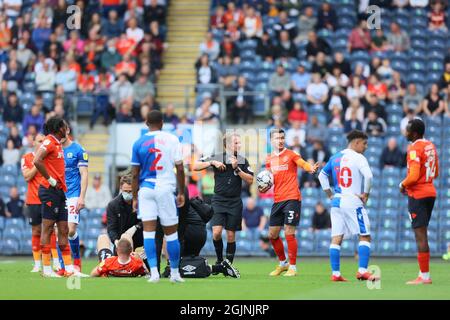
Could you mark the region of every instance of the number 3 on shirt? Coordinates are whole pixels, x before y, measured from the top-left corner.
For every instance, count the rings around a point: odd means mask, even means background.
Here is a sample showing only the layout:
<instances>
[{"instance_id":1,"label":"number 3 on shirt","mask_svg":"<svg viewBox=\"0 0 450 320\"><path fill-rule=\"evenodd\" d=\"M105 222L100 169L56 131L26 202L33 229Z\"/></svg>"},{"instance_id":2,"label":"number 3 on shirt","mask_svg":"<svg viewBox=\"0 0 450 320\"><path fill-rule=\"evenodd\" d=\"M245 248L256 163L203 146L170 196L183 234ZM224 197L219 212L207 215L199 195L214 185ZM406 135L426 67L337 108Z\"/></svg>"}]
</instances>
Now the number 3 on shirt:
<instances>
[{"instance_id":1,"label":"number 3 on shirt","mask_svg":"<svg viewBox=\"0 0 450 320\"><path fill-rule=\"evenodd\" d=\"M433 179L434 179L436 172L436 171L435 150L433 149L425 152L426 157L427 157L426 161L424 165L426 168L426 182L428 182Z\"/></svg>"}]
</instances>

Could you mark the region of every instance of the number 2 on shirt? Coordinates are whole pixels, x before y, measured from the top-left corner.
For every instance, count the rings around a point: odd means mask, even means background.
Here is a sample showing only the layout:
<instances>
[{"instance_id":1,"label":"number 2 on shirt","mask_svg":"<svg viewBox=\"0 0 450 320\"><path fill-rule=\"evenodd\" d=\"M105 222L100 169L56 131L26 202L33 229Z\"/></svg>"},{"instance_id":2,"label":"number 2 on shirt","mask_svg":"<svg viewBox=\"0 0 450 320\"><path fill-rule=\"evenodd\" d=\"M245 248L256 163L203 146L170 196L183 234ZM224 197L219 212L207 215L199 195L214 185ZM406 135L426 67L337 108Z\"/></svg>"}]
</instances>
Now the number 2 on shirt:
<instances>
[{"instance_id":1,"label":"number 2 on shirt","mask_svg":"<svg viewBox=\"0 0 450 320\"><path fill-rule=\"evenodd\" d=\"M150 171L155 171L164 169L163 168L163 166L159 166L157 165L160 160L162 156L162 154L159 149L154 148L150 148L149 151L155 153L155 158L152 163L150 167Z\"/></svg>"}]
</instances>

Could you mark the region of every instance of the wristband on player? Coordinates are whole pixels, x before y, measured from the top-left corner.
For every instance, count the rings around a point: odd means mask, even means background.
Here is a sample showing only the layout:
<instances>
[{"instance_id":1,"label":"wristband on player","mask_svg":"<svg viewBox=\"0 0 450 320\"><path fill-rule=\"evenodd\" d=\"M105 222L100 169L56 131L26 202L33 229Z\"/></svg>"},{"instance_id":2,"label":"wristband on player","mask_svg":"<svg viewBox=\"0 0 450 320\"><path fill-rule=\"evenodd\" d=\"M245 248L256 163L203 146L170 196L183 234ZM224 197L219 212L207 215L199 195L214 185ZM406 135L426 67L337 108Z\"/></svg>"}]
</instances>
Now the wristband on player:
<instances>
[{"instance_id":1,"label":"wristband on player","mask_svg":"<svg viewBox=\"0 0 450 320\"><path fill-rule=\"evenodd\" d=\"M53 177L49 177L49 179L47 179L47 180L52 187L55 187L57 183L57 182Z\"/></svg>"},{"instance_id":2,"label":"wristband on player","mask_svg":"<svg viewBox=\"0 0 450 320\"><path fill-rule=\"evenodd\" d=\"M401 183L400 181L399 188L404 188L403 183L402 185L402 181Z\"/></svg>"},{"instance_id":3,"label":"wristband on player","mask_svg":"<svg viewBox=\"0 0 450 320\"><path fill-rule=\"evenodd\" d=\"M234 171L237 176L241 171L242 171L240 167L238 166Z\"/></svg>"}]
</instances>

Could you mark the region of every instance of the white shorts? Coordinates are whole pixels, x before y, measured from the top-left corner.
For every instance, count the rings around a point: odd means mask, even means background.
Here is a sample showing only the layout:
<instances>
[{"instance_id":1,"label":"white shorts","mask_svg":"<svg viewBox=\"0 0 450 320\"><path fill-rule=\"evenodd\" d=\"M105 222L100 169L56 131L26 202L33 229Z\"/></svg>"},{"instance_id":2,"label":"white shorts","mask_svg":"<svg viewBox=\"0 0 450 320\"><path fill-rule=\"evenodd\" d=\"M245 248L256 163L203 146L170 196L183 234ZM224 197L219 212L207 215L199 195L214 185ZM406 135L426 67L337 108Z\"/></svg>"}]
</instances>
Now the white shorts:
<instances>
[{"instance_id":1,"label":"white shorts","mask_svg":"<svg viewBox=\"0 0 450 320\"><path fill-rule=\"evenodd\" d=\"M78 197L75 197L71 198L67 198L66 200L66 204L68 212L68 223L72 223L79 224L80 214L80 213L76 211L77 201L78 203Z\"/></svg>"},{"instance_id":2,"label":"white shorts","mask_svg":"<svg viewBox=\"0 0 450 320\"><path fill-rule=\"evenodd\" d=\"M139 189L138 196L138 202L139 216L142 221L151 221L155 220L159 217L162 226L170 226L178 224L178 214L175 197L172 189L152 189L143 187Z\"/></svg>"},{"instance_id":3,"label":"white shorts","mask_svg":"<svg viewBox=\"0 0 450 320\"><path fill-rule=\"evenodd\" d=\"M354 235L370 235L370 223L367 212L364 207L354 208L343 208L331 207L331 214L332 236L344 235L345 238L348 238Z\"/></svg>"}]
</instances>

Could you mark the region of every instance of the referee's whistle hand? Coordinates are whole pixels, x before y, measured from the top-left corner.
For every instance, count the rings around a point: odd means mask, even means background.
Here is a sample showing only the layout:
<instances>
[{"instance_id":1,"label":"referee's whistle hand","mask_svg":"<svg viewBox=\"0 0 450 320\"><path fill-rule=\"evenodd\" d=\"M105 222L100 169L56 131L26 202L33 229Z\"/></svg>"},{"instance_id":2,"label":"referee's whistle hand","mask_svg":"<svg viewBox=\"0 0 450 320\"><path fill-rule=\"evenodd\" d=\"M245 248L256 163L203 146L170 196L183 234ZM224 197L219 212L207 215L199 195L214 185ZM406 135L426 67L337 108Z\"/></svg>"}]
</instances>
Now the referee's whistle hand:
<instances>
[{"instance_id":1,"label":"referee's whistle hand","mask_svg":"<svg viewBox=\"0 0 450 320\"><path fill-rule=\"evenodd\" d=\"M226 169L225 163L224 165L222 162L216 161L211 161L211 165L218 169L218 170L223 171Z\"/></svg>"}]
</instances>

